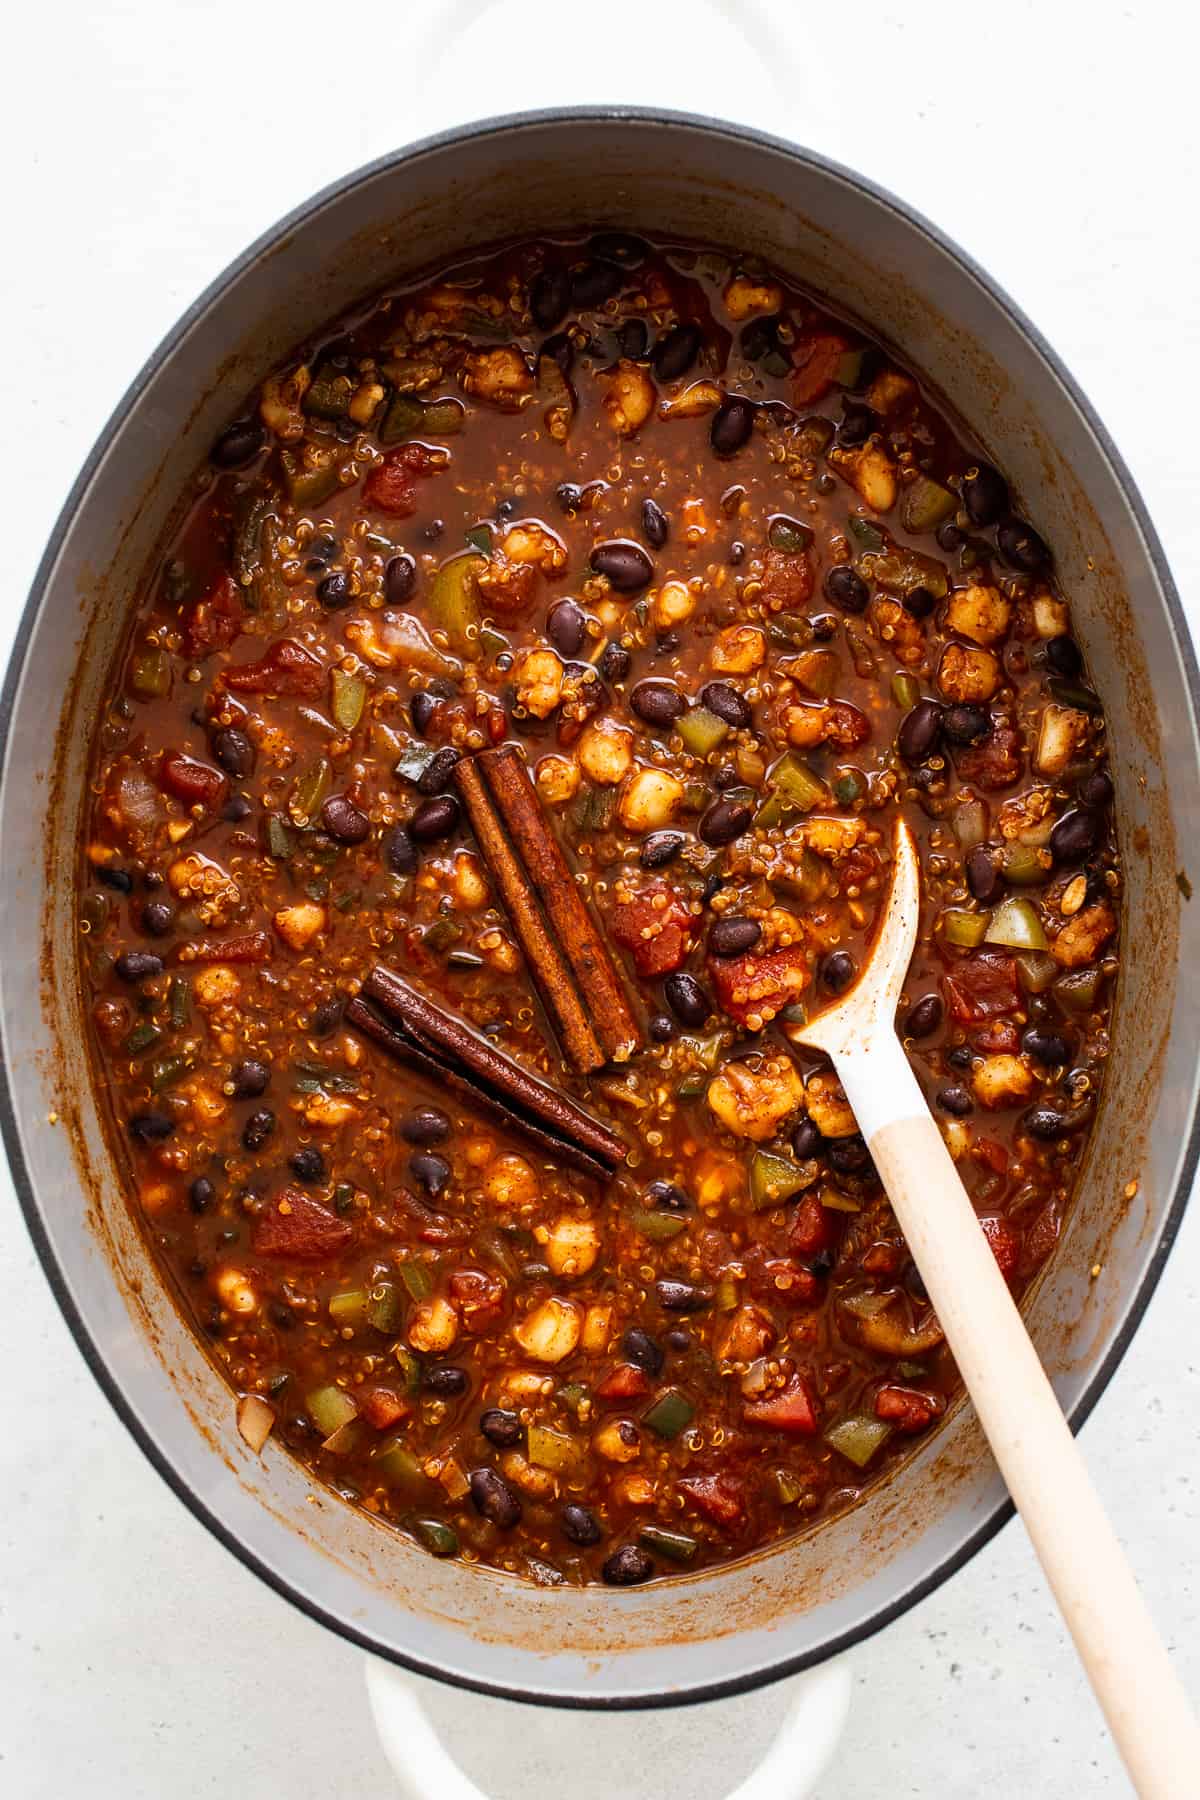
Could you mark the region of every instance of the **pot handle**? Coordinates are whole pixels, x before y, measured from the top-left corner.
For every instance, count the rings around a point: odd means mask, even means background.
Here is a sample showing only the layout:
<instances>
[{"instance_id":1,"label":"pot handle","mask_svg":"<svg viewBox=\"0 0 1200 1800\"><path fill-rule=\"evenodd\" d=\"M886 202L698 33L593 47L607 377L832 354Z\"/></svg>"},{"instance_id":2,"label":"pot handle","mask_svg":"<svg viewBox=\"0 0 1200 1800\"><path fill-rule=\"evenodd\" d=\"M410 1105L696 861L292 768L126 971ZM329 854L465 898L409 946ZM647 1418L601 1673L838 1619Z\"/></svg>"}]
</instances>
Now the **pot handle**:
<instances>
[{"instance_id":1,"label":"pot handle","mask_svg":"<svg viewBox=\"0 0 1200 1800\"><path fill-rule=\"evenodd\" d=\"M794 1697L776 1735L751 1773L727 1796L727 1800L804 1800L830 1763L843 1731L849 1706L852 1681L849 1663L840 1657L794 1679ZM489 1800L461 1770L439 1736L425 1708L419 1679L378 1658L364 1659L365 1682L376 1728L403 1800ZM512 1716L505 1742L520 1741L520 1704L462 1692L463 1710L505 1708ZM634 1728L642 1713L612 1713L608 1721L613 1733ZM464 1720L464 1732L473 1729L470 1719ZM720 1708L722 1701L707 1703Z\"/></svg>"}]
</instances>

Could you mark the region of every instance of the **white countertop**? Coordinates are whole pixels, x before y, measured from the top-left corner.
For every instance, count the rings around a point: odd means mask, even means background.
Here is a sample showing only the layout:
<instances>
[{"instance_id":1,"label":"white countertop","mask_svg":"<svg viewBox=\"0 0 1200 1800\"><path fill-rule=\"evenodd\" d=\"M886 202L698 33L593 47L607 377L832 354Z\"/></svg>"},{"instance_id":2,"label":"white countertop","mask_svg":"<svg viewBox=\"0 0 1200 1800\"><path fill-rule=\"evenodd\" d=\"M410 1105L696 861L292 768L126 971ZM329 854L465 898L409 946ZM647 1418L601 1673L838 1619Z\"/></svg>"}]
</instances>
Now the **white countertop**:
<instances>
[{"instance_id":1,"label":"white countertop","mask_svg":"<svg viewBox=\"0 0 1200 1800\"><path fill-rule=\"evenodd\" d=\"M0 652L6 652L35 562L75 472L129 379L184 306L249 240L318 186L422 131L483 114L567 100L648 102L745 118L801 139L905 195L988 267L1043 329L1096 403L1141 484L1187 603L1200 581L1197 511L1200 332L1194 50L1173 0L1077 9L1055 0L840 7L747 5L742 16L774 35L775 87L764 90L736 27L697 1L608 0L598 9L381 4L256 6L249 0L103 0L94 6L13 8L8 18L0 149L5 181L1 381L4 592ZM8 1402L0 1444L0 1793L15 1800L194 1800L233 1792L246 1800L385 1799L393 1790L370 1726L357 1653L288 1607L220 1550L150 1470L86 1372L40 1274L5 1174L0 1173L1 1340ZM858 1683L847 1741L820 1800L1025 1793L1052 1800L1128 1792L1019 1525L1011 1525L954 1580L852 1655ZM1196 1571L1200 1213L1192 1213L1136 1343L1082 1435L1088 1459L1186 1680L1200 1693ZM777 1689L701 1712L588 1724L586 1742L602 1751L606 1729L696 1800L719 1792L777 1719L786 1695ZM570 1785L575 1800L635 1793L600 1753ZM450 1730L466 1703L444 1689L431 1702ZM431 78L423 32L448 55Z\"/></svg>"}]
</instances>

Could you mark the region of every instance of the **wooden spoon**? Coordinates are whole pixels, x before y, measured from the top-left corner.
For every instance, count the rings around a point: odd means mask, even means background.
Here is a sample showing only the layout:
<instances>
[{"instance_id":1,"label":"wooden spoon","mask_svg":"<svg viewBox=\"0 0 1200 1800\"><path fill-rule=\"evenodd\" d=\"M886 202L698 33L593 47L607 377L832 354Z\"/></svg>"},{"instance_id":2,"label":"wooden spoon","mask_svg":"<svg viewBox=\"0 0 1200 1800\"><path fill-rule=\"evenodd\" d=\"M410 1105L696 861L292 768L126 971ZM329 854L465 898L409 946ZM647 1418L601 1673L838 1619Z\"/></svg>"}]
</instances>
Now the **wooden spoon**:
<instances>
[{"instance_id":1,"label":"wooden spoon","mask_svg":"<svg viewBox=\"0 0 1200 1800\"><path fill-rule=\"evenodd\" d=\"M832 1059L996 1459L1022 1517L1138 1794L1150 1800L1177 1800L1200 1793L1200 1730L984 1233L896 1033L896 1009L915 944L919 911L919 858L910 830L902 821L897 824L892 883L881 926L859 979L843 998L803 1026L787 1028L792 1042L824 1052Z\"/></svg>"}]
</instances>

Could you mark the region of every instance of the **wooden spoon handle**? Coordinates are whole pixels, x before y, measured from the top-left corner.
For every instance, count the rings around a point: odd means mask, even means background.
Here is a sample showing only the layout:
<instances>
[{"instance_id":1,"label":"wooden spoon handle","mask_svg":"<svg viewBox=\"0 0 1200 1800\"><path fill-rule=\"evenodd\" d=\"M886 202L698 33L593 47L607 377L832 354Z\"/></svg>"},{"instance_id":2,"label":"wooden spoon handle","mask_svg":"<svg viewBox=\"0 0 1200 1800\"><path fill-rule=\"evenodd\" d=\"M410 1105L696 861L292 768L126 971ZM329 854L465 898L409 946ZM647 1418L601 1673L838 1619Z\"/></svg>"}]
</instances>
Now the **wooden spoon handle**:
<instances>
[{"instance_id":1,"label":"wooden spoon handle","mask_svg":"<svg viewBox=\"0 0 1200 1800\"><path fill-rule=\"evenodd\" d=\"M898 1039L889 1032L871 1040L869 1051L851 1046L835 1056L836 1067L1003 1476L1022 1517L1139 1795L1145 1800L1179 1800L1200 1790L1200 1730L987 1240Z\"/></svg>"}]
</instances>

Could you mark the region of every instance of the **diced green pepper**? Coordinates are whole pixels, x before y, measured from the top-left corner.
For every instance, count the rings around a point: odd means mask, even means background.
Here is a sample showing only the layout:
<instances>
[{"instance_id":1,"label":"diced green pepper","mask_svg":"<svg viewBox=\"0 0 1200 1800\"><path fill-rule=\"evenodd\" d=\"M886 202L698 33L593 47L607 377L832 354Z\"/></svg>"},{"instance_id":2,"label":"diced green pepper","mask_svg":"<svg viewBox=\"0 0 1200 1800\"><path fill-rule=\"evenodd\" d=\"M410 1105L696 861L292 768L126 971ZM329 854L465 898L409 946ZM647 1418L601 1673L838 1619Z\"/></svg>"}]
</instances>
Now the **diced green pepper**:
<instances>
[{"instance_id":1,"label":"diced green pepper","mask_svg":"<svg viewBox=\"0 0 1200 1800\"><path fill-rule=\"evenodd\" d=\"M1025 992L1033 994L1043 993L1054 981L1059 972L1059 966L1053 957L1044 953L1032 952L1015 958L1019 983Z\"/></svg>"},{"instance_id":2,"label":"diced green pepper","mask_svg":"<svg viewBox=\"0 0 1200 1800\"><path fill-rule=\"evenodd\" d=\"M714 1308L719 1312L729 1312L735 1310L739 1302L739 1290L737 1281L732 1275L726 1274L720 1277L717 1283L714 1298Z\"/></svg>"},{"instance_id":3,"label":"diced green pepper","mask_svg":"<svg viewBox=\"0 0 1200 1800\"><path fill-rule=\"evenodd\" d=\"M176 974L171 977L168 987L168 1016L171 1027L176 1030L182 1029L187 1023L190 1016L191 992L191 984L186 976Z\"/></svg>"},{"instance_id":4,"label":"diced green pepper","mask_svg":"<svg viewBox=\"0 0 1200 1800\"><path fill-rule=\"evenodd\" d=\"M414 1258L407 1258L399 1264L398 1274L413 1301L420 1301L428 1297L433 1289L433 1274L426 1263Z\"/></svg>"},{"instance_id":5,"label":"diced green pepper","mask_svg":"<svg viewBox=\"0 0 1200 1800\"><path fill-rule=\"evenodd\" d=\"M414 740L406 746L393 766L393 773L397 778L415 785L437 752L434 747Z\"/></svg>"},{"instance_id":6,"label":"diced green pepper","mask_svg":"<svg viewBox=\"0 0 1200 1800\"><path fill-rule=\"evenodd\" d=\"M720 744L728 734L730 727L727 721L701 706L696 706L679 718L675 726L686 748L691 754L702 757L706 756Z\"/></svg>"},{"instance_id":7,"label":"diced green pepper","mask_svg":"<svg viewBox=\"0 0 1200 1800\"><path fill-rule=\"evenodd\" d=\"M694 1418L694 1408L683 1393L677 1388L665 1389L642 1416L643 1423L661 1437L668 1440L676 1438Z\"/></svg>"},{"instance_id":8,"label":"diced green pepper","mask_svg":"<svg viewBox=\"0 0 1200 1800\"><path fill-rule=\"evenodd\" d=\"M161 698L169 693L171 685L171 664L166 652L160 648L150 647L137 653L130 662L129 687L133 694L141 699Z\"/></svg>"},{"instance_id":9,"label":"diced green pepper","mask_svg":"<svg viewBox=\"0 0 1200 1800\"><path fill-rule=\"evenodd\" d=\"M350 1395L336 1385L327 1384L310 1391L306 1396L305 1403L307 1412L323 1438L328 1438L357 1417L357 1407Z\"/></svg>"},{"instance_id":10,"label":"diced green pepper","mask_svg":"<svg viewBox=\"0 0 1200 1800\"><path fill-rule=\"evenodd\" d=\"M678 1214L649 1208L633 1207L628 1214L630 1223L639 1234L651 1242L662 1242L670 1240L686 1229L687 1220Z\"/></svg>"},{"instance_id":11,"label":"diced green pepper","mask_svg":"<svg viewBox=\"0 0 1200 1800\"><path fill-rule=\"evenodd\" d=\"M334 1189L333 1198L334 1208L337 1213L344 1216L351 1210L354 1200L354 1186L348 1182L339 1182Z\"/></svg>"},{"instance_id":12,"label":"diced green pepper","mask_svg":"<svg viewBox=\"0 0 1200 1800\"><path fill-rule=\"evenodd\" d=\"M428 1503L435 1493L434 1485L425 1474L416 1455L409 1449L397 1434L381 1443L372 1465L388 1487L403 1495L415 1504Z\"/></svg>"},{"instance_id":13,"label":"diced green pepper","mask_svg":"<svg viewBox=\"0 0 1200 1800\"><path fill-rule=\"evenodd\" d=\"M801 456L816 457L822 454L833 439L835 427L831 421L820 415L812 415L802 421L795 431L793 440L796 450Z\"/></svg>"},{"instance_id":14,"label":"diced green pepper","mask_svg":"<svg viewBox=\"0 0 1200 1800\"><path fill-rule=\"evenodd\" d=\"M493 538L492 528L487 524L481 524L467 530L464 535L466 543L485 557L491 554Z\"/></svg>"},{"instance_id":15,"label":"diced green pepper","mask_svg":"<svg viewBox=\"0 0 1200 1800\"><path fill-rule=\"evenodd\" d=\"M854 389L863 380L864 370L868 365L869 353L864 347L847 349L838 357L834 370L834 379L838 386Z\"/></svg>"},{"instance_id":16,"label":"diced green pepper","mask_svg":"<svg viewBox=\"0 0 1200 1800\"><path fill-rule=\"evenodd\" d=\"M355 384L348 374L339 372L330 365L322 365L315 372L303 399L303 409L308 415L335 422L346 416L354 392Z\"/></svg>"},{"instance_id":17,"label":"diced green pepper","mask_svg":"<svg viewBox=\"0 0 1200 1800\"><path fill-rule=\"evenodd\" d=\"M752 1159L750 1176L751 1198L754 1210L761 1210L781 1204L803 1188L810 1185L814 1177L810 1171L797 1164L791 1157L759 1149Z\"/></svg>"},{"instance_id":18,"label":"diced green pepper","mask_svg":"<svg viewBox=\"0 0 1200 1800\"><path fill-rule=\"evenodd\" d=\"M301 826L309 824L318 817L322 805L330 790L332 774L328 760L322 757L317 759L294 783L288 801L288 810L293 823Z\"/></svg>"},{"instance_id":19,"label":"diced green pepper","mask_svg":"<svg viewBox=\"0 0 1200 1800\"><path fill-rule=\"evenodd\" d=\"M892 1426L867 1415L850 1415L828 1428L823 1435L827 1443L859 1468L866 1466L891 1434Z\"/></svg>"},{"instance_id":20,"label":"diced green pepper","mask_svg":"<svg viewBox=\"0 0 1200 1800\"><path fill-rule=\"evenodd\" d=\"M676 1097L680 1099L696 1099L706 1092L709 1078L707 1074L700 1071L692 1071L683 1077L676 1086Z\"/></svg>"},{"instance_id":21,"label":"diced green pepper","mask_svg":"<svg viewBox=\"0 0 1200 1800\"><path fill-rule=\"evenodd\" d=\"M578 832L585 833L599 832L608 828L616 808L616 790L610 787L585 787L576 795L570 810L571 823Z\"/></svg>"},{"instance_id":22,"label":"diced green pepper","mask_svg":"<svg viewBox=\"0 0 1200 1800\"><path fill-rule=\"evenodd\" d=\"M480 606L476 577L485 565L483 559L472 551L451 559L438 570L429 592L428 609L432 625L445 633L453 649L464 654L474 650L478 635Z\"/></svg>"},{"instance_id":23,"label":"diced green pepper","mask_svg":"<svg viewBox=\"0 0 1200 1800\"><path fill-rule=\"evenodd\" d=\"M459 1539L454 1529L442 1521L434 1518L420 1517L412 1520L412 1530L427 1550L440 1557L457 1555L459 1547Z\"/></svg>"},{"instance_id":24,"label":"diced green pepper","mask_svg":"<svg viewBox=\"0 0 1200 1800\"><path fill-rule=\"evenodd\" d=\"M646 1551L660 1554L677 1563L687 1563L693 1558L698 1547L698 1540L686 1533L650 1525L643 1527L639 1535L639 1543Z\"/></svg>"},{"instance_id":25,"label":"diced green pepper","mask_svg":"<svg viewBox=\"0 0 1200 1800\"><path fill-rule=\"evenodd\" d=\"M310 509L318 507L336 491L339 485L341 454L338 447L306 441L298 448L285 447L279 454L286 491L294 505Z\"/></svg>"},{"instance_id":26,"label":"diced green pepper","mask_svg":"<svg viewBox=\"0 0 1200 1800\"><path fill-rule=\"evenodd\" d=\"M1084 1012L1092 1010L1096 1006L1103 975L1098 966L1073 971L1058 978L1053 985L1053 994L1067 1011Z\"/></svg>"},{"instance_id":27,"label":"diced green pepper","mask_svg":"<svg viewBox=\"0 0 1200 1800\"><path fill-rule=\"evenodd\" d=\"M557 1398L572 1415L578 1417L590 1403L591 1397L590 1390L582 1383L566 1383L558 1391Z\"/></svg>"},{"instance_id":28,"label":"diced green pepper","mask_svg":"<svg viewBox=\"0 0 1200 1800\"><path fill-rule=\"evenodd\" d=\"M724 1039L722 1032L716 1031L704 1036L689 1034L679 1040L681 1048L685 1049L700 1062L703 1068L710 1071L715 1069Z\"/></svg>"},{"instance_id":29,"label":"diced green pepper","mask_svg":"<svg viewBox=\"0 0 1200 1800\"><path fill-rule=\"evenodd\" d=\"M377 434L381 442L390 444L407 437L421 426L425 410L421 402L410 394L394 393L390 400Z\"/></svg>"},{"instance_id":30,"label":"diced green pepper","mask_svg":"<svg viewBox=\"0 0 1200 1800\"><path fill-rule=\"evenodd\" d=\"M983 941L988 928L988 914L948 908L941 916L944 937L947 943L958 948L970 949L978 947Z\"/></svg>"},{"instance_id":31,"label":"diced green pepper","mask_svg":"<svg viewBox=\"0 0 1200 1800\"><path fill-rule=\"evenodd\" d=\"M882 552L886 546L886 539L882 530L870 521L860 515L851 515L847 521L847 531L860 550L870 552Z\"/></svg>"},{"instance_id":32,"label":"diced green pepper","mask_svg":"<svg viewBox=\"0 0 1200 1800\"><path fill-rule=\"evenodd\" d=\"M331 709L334 721L343 732L353 731L361 720L365 704L367 689L365 680L360 676L349 673L339 668L334 668L331 677Z\"/></svg>"},{"instance_id":33,"label":"diced green pepper","mask_svg":"<svg viewBox=\"0 0 1200 1800\"><path fill-rule=\"evenodd\" d=\"M858 769L850 767L838 771L832 785L833 797L840 806L849 806L865 798L869 790L869 786L866 776Z\"/></svg>"},{"instance_id":34,"label":"diced green pepper","mask_svg":"<svg viewBox=\"0 0 1200 1800\"><path fill-rule=\"evenodd\" d=\"M244 590L250 587L261 566L263 527L272 510L270 497L250 489L240 499L235 510L231 557L234 574L239 584Z\"/></svg>"},{"instance_id":35,"label":"diced green pepper","mask_svg":"<svg viewBox=\"0 0 1200 1800\"><path fill-rule=\"evenodd\" d=\"M1048 948L1046 936L1038 912L1030 900L1010 895L996 906L987 925L984 941L1003 947L1025 951L1044 951Z\"/></svg>"},{"instance_id":36,"label":"diced green pepper","mask_svg":"<svg viewBox=\"0 0 1200 1800\"><path fill-rule=\"evenodd\" d=\"M331 1296L328 1305L329 1317L338 1328L356 1330L368 1321L369 1296L365 1289L353 1289Z\"/></svg>"},{"instance_id":37,"label":"diced green pepper","mask_svg":"<svg viewBox=\"0 0 1200 1800\"><path fill-rule=\"evenodd\" d=\"M369 1291L366 1319L371 1328L389 1335L399 1329L403 1315L403 1301L399 1289L395 1283L390 1281L377 1282Z\"/></svg>"},{"instance_id":38,"label":"diced green pepper","mask_svg":"<svg viewBox=\"0 0 1200 1800\"><path fill-rule=\"evenodd\" d=\"M771 548L786 553L796 553L806 550L813 541L813 530L805 523L784 515L776 515L770 522L768 530L768 543Z\"/></svg>"},{"instance_id":39,"label":"diced green pepper","mask_svg":"<svg viewBox=\"0 0 1200 1800\"><path fill-rule=\"evenodd\" d=\"M1048 689L1055 700L1064 705L1094 714L1103 713L1103 703L1095 692L1086 686L1056 677L1051 677L1047 683Z\"/></svg>"},{"instance_id":40,"label":"diced green pepper","mask_svg":"<svg viewBox=\"0 0 1200 1800\"><path fill-rule=\"evenodd\" d=\"M919 475L904 491L901 514L904 529L915 535L933 531L956 511L958 502L955 495L949 490L925 475Z\"/></svg>"},{"instance_id":41,"label":"diced green pepper","mask_svg":"<svg viewBox=\"0 0 1200 1800\"><path fill-rule=\"evenodd\" d=\"M825 784L809 767L797 751L789 750L773 765L768 775L768 783L773 795L779 799L785 809L806 812L829 800L829 791Z\"/></svg>"},{"instance_id":42,"label":"diced green pepper","mask_svg":"<svg viewBox=\"0 0 1200 1800\"><path fill-rule=\"evenodd\" d=\"M1031 845L1017 843L1008 845L1004 850L1001 861L1004 876L1007 881L1018 886L1033 885L1043 881L1050 873L1052 860L1048 852Z\"/></svg>"},{"instance_id":43,"label":"diced green pepper","mask_svg":"<svg viewBox=\"0 0 1200 1800\"><path fill-rule=\"evenodd\" d=\"M965 852L975 848L986 840L987 832L987 817L984 803L978 799L965 802L956 809L951 821L953 831L960 848Z\"/></svg>"},{"instance_id":44,"label":"diced green pepper","mask_svg":"<svg viewBox=\"0 0 1200 1800\"><path fill-rule=\"evenodd\" d=\"M921 697L920 682L908 672L897 672L891 679L891 691L894 704L907 711L916 705Z\"/></svg>"},{"instance_id":45,"label":"diced green pepper","mask_svg":"<svg viewBox=\"0 0 1200 1800\"><path fill-rule=\"evenodd\" d=\"M132 1028L121 1047L123 1053L132 1057L142 1055L159 1043L163 1036L163 1030L151 1021L143 1021Z\"/></svg>"},{"instance_id":46,"label":"diced green pepper","mask_svg":"<svg viewBox=\"0 0 1200 1800\"><path fill-rule=\"evenodd\" d=\"M811 622L806 615L792 611L785 611L772 616L765 622L768 635L772 641L783 646L806 644L811 641L812 633Z\"/></svg>"},{"instance_id":47,"label":"diced green pepper","mask_svg":"<svg viewBox=\"0 0 1200 1800\"><path fill-rule=\"evenodd\" d=\"M292 851L292 844L290 835L279 814L271 813L267 815L266 828L268 854L277 860L288 860Z\"/></svg>"},{"instance_id":48,"label":"diced green pepper","mask_svg":"<svg viewBox=\"0 0 1200 1800\"><path fill-rule=\"evenodd\" d=\"M475 1235L474 1244L477 1252L511 1279L517 1277L519 1266L511 1244L499 1227L488 1225L481 1228Z\"/></svg>"},{"instance_id":49,"label":"diced green pepper","mask_svg":"<svg viewBox=\"0 0 1200 1800\"><path fill-rule=\"evenodd\" d=\"M458 434L462 429L465 418L465 410L461 403L453 399L428 402L424 407L423 430L429 435L441 437Z\"/></svg>"},{"instance_id":50,"label":"diced green pepper","mask_svg":"<svg viewBox=\"0 0 1200 1800\"><path fill-rule=\"evenodd\" d=\"M446 950L461 939L463 932L463 926L447 913L439 917L424 930L421 937L421 942L424 947L435 954Z\"/></svg>"},{"instance_id":51,"label":"diced green pepper","mask_svg":"<svg viewBox=\"0 0 1200 1800\"><path fill-rule=\"evenodd\" d=\"M421 1386L421 1366L419 1357L406 1345L398 1341L393 1349L393 1354L401 1380L404 1393L410 1397L415 1396Z\"/></svg>"},{"instance_id":52,"label":"diced green pepper","mask_svg":"<svg viewBox=\"0 0 1200 1800\"><path fill-rule=\"evenodd\" d=\"M155 1060L149 1067L149 1086L154 1093L165 1092L175 1085L189 1073L192 1066L188 1059L180 1054Z\"/></svg>"},{"instance_id":53,"label":"diced green pepper","mask_svg":"<svg viewBox=\"0 0 1200 1800\"><path fill-rule=\"evenodd\" d=\"M575 1440L567 1434L536 1423L528 1428L527 1439L527 1460L534 1465L559 1472L566 1470L579 1460L579 1447Z\"/></svg>"},{"instance_id":54,"label":"diced green pepper","mask_svg":"<svg viewBox=\"0 0 1200 1800\"><path fill-rule=\"evenodd\" d=\"M493 660L511 649L510 640L501 632L492 626L485 625L480 628L478 639L479 650L484 657Z\"/></svg>"},{"instance_id":55,"label":"diced green pepper","mask_svg":"<svg viewBox=\"0 0 1200 1800\"><path fill-rule=\"evenodd\" d=\"M855 1214L862 1210L860 1203L851 1196L830 1186L826 1186L821 1189L819 1197L821 1205L828 1210L844 1213Z\"/></svg>"},{"instance_id":56,"label":"diced green pepper","mask_svg":"<svg viewBox=\"0 0 1200 1800\"><path fill-rule=\"evenodd\" d=\"M926 1379L926 1368L923 1363L912 1361L901 1361L898 1365L898 1373L904 1380L919 1381Z\"/></svg>"}]
</instances>

